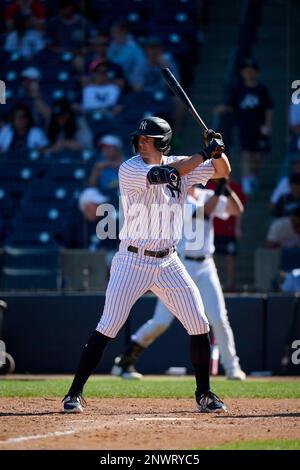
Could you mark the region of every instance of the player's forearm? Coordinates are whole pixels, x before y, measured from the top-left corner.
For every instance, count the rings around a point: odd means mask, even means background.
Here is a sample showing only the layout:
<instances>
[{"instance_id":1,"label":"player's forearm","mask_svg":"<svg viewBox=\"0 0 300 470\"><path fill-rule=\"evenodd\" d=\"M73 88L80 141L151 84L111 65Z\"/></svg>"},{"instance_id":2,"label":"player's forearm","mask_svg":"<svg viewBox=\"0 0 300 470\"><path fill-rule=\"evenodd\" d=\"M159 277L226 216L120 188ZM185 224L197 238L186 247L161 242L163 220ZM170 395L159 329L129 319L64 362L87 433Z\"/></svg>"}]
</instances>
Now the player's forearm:
<instances>
[{"instance_id":1,"label":"player's forearm","mask_svg":"<svg viewBox=\"0 0 300 470\"><path fill-rule=\"evenodd\" d=\"M209 215L213 212L217 205L219 200L219 195L214 195L205 203L204 208L204 214L207 216L211 216Z\"/></svg>"},{"instance_id":2,"label":"player's forearm","mask_svg":"<svg viewBox=\"0 0 300 470\"><path fill-rule=\"evenodd\" d=\"M223 152L221 158L216 159L214 158L212 159L212 163L215 169L215 174L213 175L213 179L224 178L228 178L230 174L231 170L231 167L229 161L227 157Z\"/></svg>"},{"instance_id":3,"label":"player's forearm","mask_svg":"<svg viewBox=\"0 0 300 470\"><path fill-rule=\"evenodd\" d=\"M170 166L176 168L179 173L181 177L186 175L193 171L196 168L202 163L203 163L203 156L199 153L198 153L186 158L170 164Z\"/></svg>"},{"instance_id":4,"label":"player's forearm","mask_svg":"<svg viewBox=\"0 0 300 470\"><path fill-rule=\"evenodd\" d=\"M227 185L226 187L228 192L229 192L228 197L228 211L231 215L236 216L240 216L244 211L244 207L242 202L236 193Z\"/></svg>"},{"instance_id":5,"label":"player's forearm","mask_svg":"<svg viewBox=\"0 0 300 470\"><path fill-rule=\"evenodd\" d=\"M238 197L236 198L234 197L235 193L234 192L232 196L231 194L228 198L228 211L230 215L235 216L239 216L244 212L244 208L242 203L241 202Z\"/></svg>"}]
</instances>

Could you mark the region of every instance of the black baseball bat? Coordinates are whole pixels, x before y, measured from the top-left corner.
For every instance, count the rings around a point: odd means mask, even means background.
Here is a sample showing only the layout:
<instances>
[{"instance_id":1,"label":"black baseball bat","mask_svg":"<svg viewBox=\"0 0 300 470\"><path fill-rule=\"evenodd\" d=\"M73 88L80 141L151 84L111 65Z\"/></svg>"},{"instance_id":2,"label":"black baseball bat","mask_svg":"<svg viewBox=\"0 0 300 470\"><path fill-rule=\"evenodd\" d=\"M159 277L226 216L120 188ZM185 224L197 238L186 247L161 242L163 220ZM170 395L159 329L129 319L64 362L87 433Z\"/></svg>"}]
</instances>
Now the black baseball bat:
<instances>
[{"instance_id":1,"label":"black baseball bat","mask_svg":"<svg viewBox=\"0 0 300 470\"><path fill-rule=\"evenodd\" d=\"M176 96L177 96L189 111L199 125L200 124L206 131L208 128L194 107L189 98L175 77L172 73L169 68L164 68L162 71L162 75L167 84L174 94Z\"/></svg>"}]
</instances>

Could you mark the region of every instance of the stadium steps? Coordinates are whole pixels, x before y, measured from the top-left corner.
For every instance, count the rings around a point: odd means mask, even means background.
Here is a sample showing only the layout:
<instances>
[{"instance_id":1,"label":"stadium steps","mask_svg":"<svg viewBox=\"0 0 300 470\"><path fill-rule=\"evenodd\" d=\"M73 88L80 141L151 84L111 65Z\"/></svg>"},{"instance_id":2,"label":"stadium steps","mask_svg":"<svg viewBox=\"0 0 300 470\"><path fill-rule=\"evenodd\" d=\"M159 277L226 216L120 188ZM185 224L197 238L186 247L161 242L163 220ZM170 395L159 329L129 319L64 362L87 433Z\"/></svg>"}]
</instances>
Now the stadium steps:
<instances>
[{"instance_id":1,"label":"stadium steps","mask_svg":"<svg viewBox=\"0 0 300 470\"><path fill-rule=\"evenodd\" d=\"M225 2L211 2L209 14L209 23L204 32L204 41L201 51L201 60L196 69L193 87L189 93L196 108L201 116L209 127L213 125L213 116L212 112L214 107L223 101L224 78L228 61L228 57L237 38L238 32L238 26L240 11L240 0L229 0ZM195 151L203 142L203 132L190 116L188 117L185 129L182 136L182 151L189 153Z\"/></svg>"},{"instance_id":2,"label":"stadium steps","mask_svg":"<svg viewBox=\"0 0 300 470\"><path fill-rule=\"evenodd\" d=\"M287 115L290 102L290 95L291 69L289 65L291 61L291 46L289 37L291 33L290 29L291 9L291 2L277 1L268 0L265 4L263 11L262 22L259 29L257 41L254 48L254 55L262 68L261 81L267 84L274 102L274 113L272 143L272 149L270 154L265 156L262 162L260 174L260 191L249 200L243 223L243 237L241 245L241 257L247 260L250 253L252 268L254 253L256 248L264 245L270 221L269 201L271 193L277 182L286 153L288 130ZM254 270L252 269L249 284L253 284L253 276ZM295 20L294 27L300 28L300 22L298 19L298 26Z\"/></svg>"},{"instance_id":3,"label":"stadium steps","mask_svg":"<svg viewBox=\"0 0 300 470\"><path fill-rule=\"evenodd\" d=\"M270 194L278 178L281 166L286 150L288 132L287 127L287 111L290 100L290 82L300 76L297 66L296 35L300 28L300 20L297 10L297 0L286 2L282 0L266 0L263 11L262 20L253 50L253 56L257 59L262 71L261 80L268 86L275 104L274 115L274 125L272 141L272 153L263 159L260 174L260 191L248 200L246 211L243 218L242 230L243 234L240 245L240 253L238 259L237 272L238 286L243 289L250 289L253 284L253 273L254 253L256 248L263 245L270 220L269 209L268 205ZM223 3L213 1L210 9L210 19L205 36L205 41L200 63L196 71L194 86L190 93L194 104L209 127L214 123L212 111L215 106L223 101L223 84L228 60L237 41L241 1L230 0ZM188 118L182 147L185 152L193 152L202 142L202 132L192 118ZM233 170L232 175L234 179L239 179L239 157L236 145L232 150L231 155ZM217 260L221 270L221 278L224 277L224 260Z\"/></svg>"}]
</instances>

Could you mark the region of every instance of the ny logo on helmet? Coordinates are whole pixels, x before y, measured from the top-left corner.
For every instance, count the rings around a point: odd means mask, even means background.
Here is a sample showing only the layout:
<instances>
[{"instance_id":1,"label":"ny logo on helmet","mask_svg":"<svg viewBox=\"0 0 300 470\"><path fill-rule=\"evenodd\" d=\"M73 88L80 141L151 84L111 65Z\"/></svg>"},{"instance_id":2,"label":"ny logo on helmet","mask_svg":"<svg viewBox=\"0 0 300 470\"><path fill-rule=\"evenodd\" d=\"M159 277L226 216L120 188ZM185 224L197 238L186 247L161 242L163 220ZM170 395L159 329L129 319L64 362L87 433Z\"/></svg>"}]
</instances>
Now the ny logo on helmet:
<instances>
[{"instance_id":1,"label":"ny logo on helmet","mask_svg":"<svg viewBox=\"0 0 300 470\"><path fill-rule=\"evenodd\" d=\"M145 130L147 126L147 121L142 121L140 125L140 129L143 130Z\"/></svg>"}]
</instances>

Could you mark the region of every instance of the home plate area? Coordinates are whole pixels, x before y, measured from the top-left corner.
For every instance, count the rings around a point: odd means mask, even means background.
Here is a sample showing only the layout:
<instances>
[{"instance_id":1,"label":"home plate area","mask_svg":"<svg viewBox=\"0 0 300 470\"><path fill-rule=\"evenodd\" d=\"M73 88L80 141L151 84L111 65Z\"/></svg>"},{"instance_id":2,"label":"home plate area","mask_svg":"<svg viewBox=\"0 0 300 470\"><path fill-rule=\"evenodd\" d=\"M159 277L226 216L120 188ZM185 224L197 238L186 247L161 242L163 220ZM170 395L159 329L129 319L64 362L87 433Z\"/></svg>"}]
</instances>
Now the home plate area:
<instances>
[{"instance_id":1,"label":"home plate area","mask_svg":"<svg viewBox=\"0 0 300 470\"><path fill-rule=\"evenodd\" d=\"M266 399L242 398L225 400L230 412L223 414L201 414L197 412L192 399L126 398L118 398L88 399L88 405L82 414L71 415L62 413L59 398L1 398L2 407L0 415L0 449L95 449L99 450L130 449L175 449L179 450L205 448L233 441L276 439L300 439L299 414L299 402L295 399Z\"/></svg>"}]
</instances>

